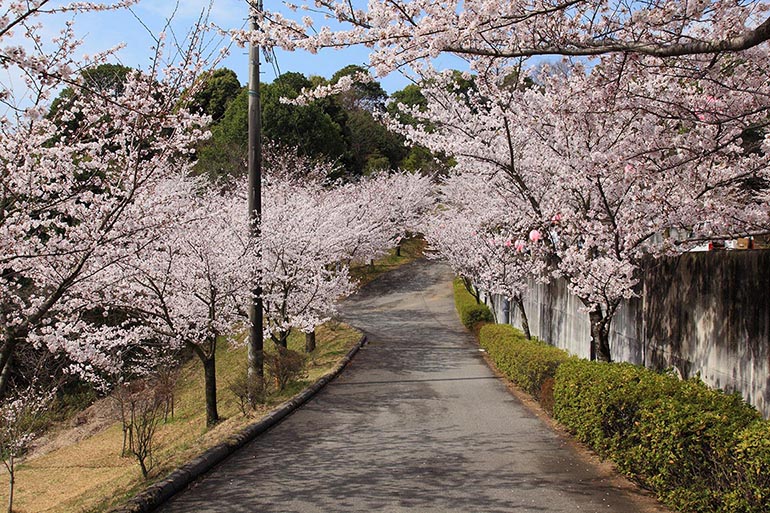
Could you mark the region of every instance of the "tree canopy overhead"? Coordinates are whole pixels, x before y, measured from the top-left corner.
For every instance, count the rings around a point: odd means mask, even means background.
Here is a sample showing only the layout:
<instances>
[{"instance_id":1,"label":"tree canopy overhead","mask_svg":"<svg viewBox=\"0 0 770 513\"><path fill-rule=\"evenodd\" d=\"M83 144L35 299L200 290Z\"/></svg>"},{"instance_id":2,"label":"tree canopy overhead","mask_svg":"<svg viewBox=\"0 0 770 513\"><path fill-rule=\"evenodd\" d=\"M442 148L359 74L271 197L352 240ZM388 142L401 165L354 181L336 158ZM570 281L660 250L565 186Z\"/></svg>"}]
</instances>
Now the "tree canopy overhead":
<instances>
[{"instance_id":1,"label":"tree canopy overhead","mask_svg":"<svg viewBox=\"0 0 770 513\"><path fill-rule=\"evenodd\" d=\"M496 60L543 55L588 56L616 53L633 53L664 58L744 51L770 40L770 21L767 4L758 0L743 2L724 0L681 2L669 0L648 0L633 2L618 0L528 0L520 2L500 2L496 0L480 0L437 3L408 0L370 3L366 6L345 0L319 0L312 2L293 2L296 11L322 12L325 20L335 20L337 24L322 25L308 18L292 17L268 10L257 13L260 31L251 33L247 31L235 32L238 37L264 45L313 51L352 45L364 45L372 49L370 65L382 75L397 68L447 52L467 57Z\"/></svg>"}]
</instances>

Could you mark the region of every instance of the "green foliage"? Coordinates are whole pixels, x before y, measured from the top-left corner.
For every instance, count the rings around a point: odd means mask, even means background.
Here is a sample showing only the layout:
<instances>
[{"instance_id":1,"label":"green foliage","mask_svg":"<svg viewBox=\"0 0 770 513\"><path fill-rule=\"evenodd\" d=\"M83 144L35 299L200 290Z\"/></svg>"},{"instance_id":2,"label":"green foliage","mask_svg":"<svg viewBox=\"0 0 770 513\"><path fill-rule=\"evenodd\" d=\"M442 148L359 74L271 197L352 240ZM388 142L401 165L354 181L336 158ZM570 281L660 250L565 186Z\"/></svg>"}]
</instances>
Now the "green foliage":
<instances>
[{"instance_id":1,"label":"green foliage","mask_svg":"<svg viewBox=\"0 0 770 513\"><path fill-rule=\"evenodd\" d=\"M757 469L768 469L767 457L770 444L767 440L767 423L758 421L758 412L736 395L710 389L697 379L681 381L672 375L656 373L635 365L570 360L559 367L556 374L554 392L554 416L581 440L588 444L600 454L615 461L620 469L657 493L663 502L680 511L690 512L735 511L766 511L751 506L770 493L767 480L755 479Z\"/></svg>"},{"instance_id":2,"label":"green foliage","mask_svg":"<svg viewBox=\"0 0 770 513\"><path fill-rule=\"evenodd\" d=\"M281 102L281 98L296 98L302 88L311 88L311 82L299 73L284 73L271 84L262 84L261 89L262 126L264 138L289 147L296 147L301 154L313 157L324 157L332 161L341 159L347 148L341 125L331 116L345 116L339 108L330 104L328 100L314 102L306 106L291 105ZM237 176L245 174L248 152L248 89L244 87L229 101L220 121L213 127L211 139L199 148L196 173L207 174L213 178L231 175Z\"/></svg>"},{"instance_id":3,"label":"green foliage","mask_svg":"<svg viewBox=\"0 0 770 513\"><path fill-rule=\"evenodd\" d=\"M281 102L281 98L296 98L303 88L311 88L311 82L300 73L283 73L273 83L262 86L262 124L265 137L287 146L297 147L302 154L310 156L324 156L333 161L342 157L346 150L342 127L332 116L333 112L327 112L328 100L313 102L305 106L297 106Z\"/></svg>"},{"instance_id":4,"label":"green foliage","mask_svg":"<svg viewBox=\"0 0 770 513\"><path fill-rule=\"evenodd\" d=\"M109 64L101 64L81 71L82 89L78 89L79 93L85 96L96 95L113 100L123 93L128 75L132 69L123 65ZM66 121L62 120L63 115L72 109L76 96L75 89L68 87L61 91L51 104L48 117L59 126L63 136L72 136L83 124L85 117L83 113L78 112Z\"/></svg>"},{"instance_id":5,"label":"green foliage","mask_svg":"<svg viewBox=\"0 0 770 513\"><path fill-rule=\"evenodd\" d=\"M233 395L237 401L242 414L247 415L252 406L259 404L263 404L267 402L270 392L268 384L263 377L257 376L249 376L248 369L244 365L239 374L231 381L227 382L227 388Z\"/></svg>"},{"instance_id":6,"label":"green foliage","mask_svg":"<svg viewBox=\"0 0 770 513\"><path fill-rule=\"evenodd\" d=\"M390 169L390 160L386 157L382 156L377 150L373 154L369 155L363 168L362 174L368 176L381 171Z\"/></svg>"},{"instance_id":7,"label":"green foliage","mask_svg":"<svg viewBox=\"0 0 770 513\"><path fill-rule=\"evenodd\" d=\"M379 82L374 81L366 83L356 83L349 91L339 94L338 98L340 102L346 110L363 109L371 112L384 110L385 102L387 98L387 94ZM369 73L365 67L358 65L352 64L344 67L336 72L328 82L335 85L342 77L354 75L357 73Z\"/></svg>"},{"instance_id":8,"label":"green foliage","mask_svg":"<svg viewBox=\"0 0 770 513\"><path fill-rule=\"evenodd\" d=\"M478 324L494 322L494 318L492 312L486 305L477 303L475 298L467 291L461 278L456 278L453 283L454 289L455 304L461 321L466 328L471 329L475 329Z\"/></svg>"},{"instance_id":9,"label":"green foliage","mask_svg":"<svg viewBox=\"0 0 770 513\"><path fill-rule=\"evenodd\" d=\"M241 92L241 85L234 71L226 68L220 68L202 77L203 83L190 102L190 110L194 112L207 114L211 116L214 123L218 122L224 115L230 103Z\"/></svg>"},{"instance_id":10,"label":"green foliage","mask_svg":"<svg viewBox=\"0 0 770 513\"><path fill-rule=\"evenodd\" d=\"M427 100L421 91L420 87L415 84L409 84L402 90L394 92L391 96L392 102L388 104L387 111L390 115L397 118L402 123L407 125L416 126L419 122L410 114L406 113L403 109L399 108L399 104L411 107L417 107L421 111L427 108Z\"/></svg>"},{"instance_id":11,"label":"green foliage","mask_svg":"<svg viewBox=\"0 0 770 513\"><path fill-rule=\"evenodd\" d=\"M542 399L544 386L549 379L553 379L559 366L570 358L568 353L538 340L527 340L521 331L509 325L488 324L482 327L479 334L480 346L486 350L499 370L508 378L537 399Z\"/></svg>"},{"instance_id":12,"label":"green foliage","mask_svg":"<svg viewBox=\"0 0 770 513\"><path fill-rule=\"evenodd\" d=\"M573 360L562 365L557 371L554 390L554 417L574 433L578 439L592 446L596 451L605 456L611 452L621 450L621 446L628 441L628 434L638 420L642 401L655 397L657 393L670 393L675 385L676 378L651 373L640 367L624 363L612 364L601 362L588 362L581 360Z\"/></svg>"},{"instance_id":13,"label":"green foliage","mask_svg":"<svg viewBox=\"0 0 770 513\"><path fill-rule=\"evenodd\" d=\"M416 108L422 112L426 107L428 103L419 86L415 84L409 84L404 89L394 92L391 96L391 101L387 106L387 113L404 125L415 126L421 125L429 132L433 131L436 127L423 121L419 121L415 116L398 106L401 105ZM414 144L402 158L399 167L413 172L418 170L428 174L442 173L454 164L452 159L441 153L435 155L425 147Z\"/></svg>"},{"instance_id":14,"label":"green foliage","mask_svg":"<svg viewBox=\"0 0 770 513\"><path fill-rule=\"evenodd\" d=\"M198 151L198 160L195 166L196 173L208 175L212 179L227 176L240 176L245 174L247 170L248 146L248 88L242 88L238 94L230 101L219 123L212 128L210 139L202 144Z\"/></svg>"},{"instance_id":15,"label":"green foliage","mask_svg":"<svg viewBox=\"0 0 770 513\"><path fill-rule=\"evenodd\" d=\"M402 159L400 167L405 170L412 172L421 171L429 173L433 172L444 171L436 160L433 154L427 149L422 146L416 145L410 148L406 156Z\"/></svg>"},{"instance_id":16,"label":"green foliage","mask_svg":"<svg viewBox=\"0 0 770 513\"><path fill-rule=\"evenodd\" d=\"M369 111L362 108L356 108L347 111L347 118L345 126L348 149L345 160L346 167L350 173L357 175L367 174L376 170L397 169L400 161L404 158L407 153L402 138L386 129L382 124L377 121Z\"/></svg>"},{"instance_id":17,"label":"green foliage","mask_svg":"<svg viewBox=\"0 0 770 513\"><path fill-rule=\"evenodd\" d=\"M94 402L97 398L97 394L92 385L79 381L75 381L59 389L54 397L50 406L43 416L48 418L52 422L58 422L66 420L84 410Z\"/></svg>"},{"instance_id":18,"label":"green foliage","mask_svg":"<svg viewBox=\"0 0 770 513\"><path fill-rule=\"evenodd\" d=\"M269 84L262 84L260 90L263 138L285 147L296 147L301 155L335 161L340 164L339 174L330 178L357 177L379 169L404 169L429 173L441 172L451 165L451 160L442 155L435 156L424 147L416 146L408 148L403 137L390 131L374 115L387 109L392 114L397 112L396 106L399 102L410 105L425 105L426 101L418 86L411 85L393 94L394 102L386 106L387 95L378 82L354 85L350 90L300 106L286 103L282 98L295 99L302 90L337 82L342 77L367 70L361 66L351 65L341 69L328 81L322 77L314 76L308 78L298 72L284 73ZM237 176L246 173L248 129L248 88L240 88L237 78L231 70L219 69L204 78L205 82L189 103L193 110L212 115L211 138L198 148L197 174L208 174L213 179L226 176ZM404 115L402 121L406 123L416 122L411 116Z\"/></svg>"},{"instance_id":19,"label":"green foliage","mask_svg":"<svg viewBox=\"0 0 770 513\"><path fill-rule=\"evenodd\" d=\"M641 410L640 421L632 433L632 438L639 439L641 443L628 451L628 465L645 478L646 482L663 497L664 502L684 511L719 511L723 492L732 488L730 472L731 465L730 456L736 434L757 419L757 412L737 395L730 395L708 388L701 381L689 380L680 383L671 395L661 395Z\"/></svg>"},{"instance_id":20,"label":"green foliage","mask_svg":"<svg viewBox=\"0 0 770 513\"><path fill-rule=\"evenodd\" d=\"M734 462L732 467L734 474L733 488L724 495L723 511L748 512L764 511L770 503L770 421L755 421L738 434L732 454Z\"/></svg>"}]
</instances>

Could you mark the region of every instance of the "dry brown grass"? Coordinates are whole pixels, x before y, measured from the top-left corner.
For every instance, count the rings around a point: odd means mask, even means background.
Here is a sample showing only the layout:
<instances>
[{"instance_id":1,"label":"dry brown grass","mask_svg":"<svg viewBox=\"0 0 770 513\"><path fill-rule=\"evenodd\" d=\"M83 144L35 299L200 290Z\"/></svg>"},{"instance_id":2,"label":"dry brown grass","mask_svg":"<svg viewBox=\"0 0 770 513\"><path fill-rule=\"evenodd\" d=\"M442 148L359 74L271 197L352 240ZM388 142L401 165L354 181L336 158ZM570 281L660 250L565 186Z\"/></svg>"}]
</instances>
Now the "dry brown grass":
<instances>
[{"instance_id":1,"label":"dry brown grass","mask_svg":"<svg viewBox=\"0 0 770 513\"><path fill-rule=\"evenodd\" d=\"M49 450L36 452L18 467L14 511L21 513L62 513L103 511L121 502L146 486L134 457L120 457L123 433L118 421L104 424L96 432L87 424L53 437L47 445ZM329 372L360 338L360 333L347 325L332 323L318 329L316 350L310 359L307 380L293 385L260 410L246 418L241 414L236 400L227 390L227 383L235 378L245 365L246 347L228 348L222 343L217 355L218 407L223 421L211 429L205 428L205 404L203 396L203 371L196 358L183 366L176 388L176 416L158 428L151 479L157 480L269 411L271 407L302 390L308 383ZM0 504L7 502L7 476L4 472L0 477ZM290 348L304 350L304 336L300 333L290 339ZM93 415L92 421L97 423L99 416Z\"/></svg>"}]
</instances>

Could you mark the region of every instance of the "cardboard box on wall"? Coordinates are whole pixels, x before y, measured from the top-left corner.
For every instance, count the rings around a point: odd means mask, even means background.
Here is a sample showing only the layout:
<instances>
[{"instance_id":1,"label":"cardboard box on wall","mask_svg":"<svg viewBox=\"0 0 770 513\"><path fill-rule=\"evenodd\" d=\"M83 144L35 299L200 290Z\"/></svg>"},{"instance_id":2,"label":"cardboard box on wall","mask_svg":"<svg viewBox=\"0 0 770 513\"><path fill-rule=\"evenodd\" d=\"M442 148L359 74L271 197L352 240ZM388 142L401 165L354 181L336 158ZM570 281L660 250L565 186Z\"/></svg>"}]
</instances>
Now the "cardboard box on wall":
<instances>
[{"instance_id":1,"label":"cardboard box on wall","mask_svg":"<svg viewBox=\"0 0 770 513\"><path fill-rule=\"evenodd\" d=\"M750 249L751 245L751 240L748 238L739 238L735 240L734 250L735 249Z\"/></svg>"}]
</instances>

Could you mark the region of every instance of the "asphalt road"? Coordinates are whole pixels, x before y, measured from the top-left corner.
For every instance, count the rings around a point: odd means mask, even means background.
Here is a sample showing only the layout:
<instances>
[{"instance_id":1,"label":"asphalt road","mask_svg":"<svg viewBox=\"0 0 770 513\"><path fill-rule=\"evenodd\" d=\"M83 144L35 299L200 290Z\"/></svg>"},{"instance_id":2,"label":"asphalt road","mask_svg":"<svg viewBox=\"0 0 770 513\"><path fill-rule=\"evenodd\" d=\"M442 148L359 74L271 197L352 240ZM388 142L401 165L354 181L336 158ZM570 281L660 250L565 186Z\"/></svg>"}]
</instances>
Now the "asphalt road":
<instances>
[{"instance_id":1,"label":"asphalt road","mask_svg":"<svg viewBox=\"0 0 770 513\"><path fill-rule=\"evenodd\" d=\"M383 276L344 304L344 319L365 331L370 340L340 377L297 412L221 464L159 511L166 512L421 512L618 512L629 513L659 511L595 466L519 402L485 364L474 342L458 321L451 295L451 272L443 265L420 261Z\"/></svg>"}]
</instances>

